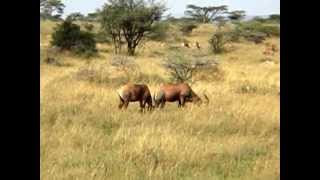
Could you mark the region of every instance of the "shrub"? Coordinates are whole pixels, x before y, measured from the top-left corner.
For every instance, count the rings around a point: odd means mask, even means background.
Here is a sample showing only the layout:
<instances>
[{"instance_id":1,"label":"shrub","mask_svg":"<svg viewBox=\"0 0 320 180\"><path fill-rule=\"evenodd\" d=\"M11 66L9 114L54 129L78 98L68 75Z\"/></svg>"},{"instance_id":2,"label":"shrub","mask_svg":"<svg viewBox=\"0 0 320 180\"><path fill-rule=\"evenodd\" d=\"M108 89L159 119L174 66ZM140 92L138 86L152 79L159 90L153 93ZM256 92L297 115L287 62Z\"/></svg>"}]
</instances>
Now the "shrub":
<instances>
[{"instance_id":1,"label":"shrub","mask_svg":"<svg viewBox=\"0 0 320 180\"><path fill-rule=\"evenodd\" d=\"M195 72L201 70L201 69L211 67L215 65L215 62L211 60L199 58L189 54L175 53L173 53L168 55L163 64L163 66L167 69L170 74L171 78L172 81L179 82L186 82L192 80L192 78Z\"/></svg>"},{"instance_id":2,"label":"shrub","mask_svg":"<svg viewBox=\"0 0 320 180\"><path fill-rule=\"evenodd\" d=\"M209 39L209 43L213 52L219 54L217 53L221 53L225 50L224 47L229 41L230 43L230 38L229 33L220 31L219 31L215 33L214 33L210 40Z\"/></svg>"},{"instance_id":3,"label":"shrub","mask_svg":"<svg viewBox=\"0 0 320 180\"><path fill-rule=\"evenodd\" d=\"M189 35L193 30L194 29L198 27L196 24L192 23L186 23L182 24L180 29L184 35Z\"/></svg>"},{"instance_id":4,"label":"shrub","mask_svg":"<svg viewBox=\"0 0 320 180\"><path fill-rule=\"evenodd\" d=\"M87 32L81 32L79 35L79 39L71 49L72 51L79 55L84 55L88 57L95 55L97 51L96 47L96 43L94 34Z\"/></svg>"},{"instance_id":5,"label":"shrub","mask_svg":"<svg viewBox=\"0 0 320 180\"><path fill-rule=\"evenodd\" d=\"M68 50L72 49L70 48L75 45L75 37L78 37L80 33L80 28L78 25L74 24L70 21L66 21L61 24L55 27L54 31L52 34L52 38L51 45L59 47L64 50L64 49Z\"/></svg>"},{"instance_id":6,"label":"shrub","mask_svg":"<svg viewBox=\"0 0 320 180\"><path fill-rule=\"evenodd\" d=\"M262 26L258 26L256 30L256 31L260 32L265 33L268 37L273 36L279 37L280 35L280 28L278 26L264 25L260 25Z\"/></svg>"},{"instance_id":7,"label":"shrub","mask_svg":"<svg viewBox=\"0 0 320 180\"><path fill-rule=\"evenodd\" d=\"M261 43L268 37L274 36L279 37L280 35L280 30L279 26L269 25L264 24L258 21L250 21L252 22L247 22L237 23L235 29L230 32L231 41L235 41L234 42L238 41L242 37L249 41L251 41L257 43Z\"/></svg>"},{"instance_id":8,"label":"shrub","mask_svg":"<svg viewBox=\"0 0 320 180\"><path fill-rule=\"evenodd\" d=\"M97 52L96 47L96 42L93 34L89 32L85 32L80 30L80 26L74 24L71 20L67 20L57 26L54 31L52 35L52 38L51 45L54 46L61 48L61 50L69 50L76 53L77 54L93 55Z\"/></svg>"},{"instance_id":9,"label":"shrub","mask_svg":"<svg viewBox=\"0 0 320 180\"><path fill-rule=\"evenodd\" d=\"M167 36L168 36L167 32L169 27L169 24L164 22L158 22L156 23L152 26L152 28L151 32L147 37L150 39L156 41L162 41L166 40Z\"/></svg>"}]
</instances>

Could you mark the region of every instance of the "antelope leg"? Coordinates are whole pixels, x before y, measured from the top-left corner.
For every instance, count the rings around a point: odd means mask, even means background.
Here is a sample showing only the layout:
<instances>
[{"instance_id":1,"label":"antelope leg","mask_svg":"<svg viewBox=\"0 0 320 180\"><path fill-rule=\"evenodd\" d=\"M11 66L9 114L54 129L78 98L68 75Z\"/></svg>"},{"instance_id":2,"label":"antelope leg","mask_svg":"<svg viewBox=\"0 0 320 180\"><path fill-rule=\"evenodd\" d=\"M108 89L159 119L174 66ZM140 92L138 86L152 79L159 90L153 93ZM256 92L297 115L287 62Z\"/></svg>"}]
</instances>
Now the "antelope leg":
<instances>
[{"instance_id":1,"label":"antelope leg","mask_svg":"<svg viewBox=\"0 0 320 180\"><path fill-rule=\"evenodd\" d=\"M184 96L180 96L180 99L181 107L184 107L185 103L185 97Z\"/></svg>"}]
</instances>

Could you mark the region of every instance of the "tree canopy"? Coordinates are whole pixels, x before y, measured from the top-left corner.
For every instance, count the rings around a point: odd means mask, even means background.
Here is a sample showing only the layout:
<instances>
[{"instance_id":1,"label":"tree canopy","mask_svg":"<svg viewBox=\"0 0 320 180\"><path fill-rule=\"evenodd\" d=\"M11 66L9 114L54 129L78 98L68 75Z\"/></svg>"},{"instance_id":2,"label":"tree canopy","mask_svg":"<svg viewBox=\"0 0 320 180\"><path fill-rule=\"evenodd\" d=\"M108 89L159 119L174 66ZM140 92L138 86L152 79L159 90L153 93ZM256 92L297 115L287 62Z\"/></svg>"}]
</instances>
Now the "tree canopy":
<instances>
[{"instance_id":1,"label":"tree canopy","mask_svg":"<svg viewBox=\"0 0 320 180\"><path fill-rule=\"evenodd\" d=\"M225 5L218 6L214 6L202 7L191 4L190 4L186 6L188 10L185 11L185 15L189 16L194 19L202 23L207 23L215 21L220 18L223 14L227 13L227 9L229 8Z\"/></svg>"},{"instance_id":2,"label":"tree canopy","mask_svg":"<svg viewBox=\"0 0 320 180\"><path fill-rule=\"evenodd\" d=\"M126 40L128 53L130 55L134 55L136 48L146 34L152 30L152 26L155 21L159 21L165 9L164 5L156 2L152 0L151 1L141 0L110 0L105 4L100 13L101 17L100 21L103 29L109 33L112 37L113 41L116 46L121 46L121 39L123 38Z\"/></svg>"},{"instance_id":3,"label":"tree canopy","mask_svg":"<svg viewBox=\"0 0 320 180\"><path fill-rule=\"evenodd\" d=\"M76 21L83 20L84 19L84 15L79 12L77 12L69 14L67 18L72 19L70 20Z\"/></svg>"},{"instance_id":4,"label":"tree canopy","mask_svg":"<svg viewBox=\"0 0 320 180\"><path fill-rule=\"evenodd\" d=\"M228 17L230 20L242 20L245 16L245 11L241 10L235 10L237 11L232 11L227 14L229 14Z\"/></svg>"},{"instance_id":5,"label":"tree canopy","mask_svg":"<svg viewBox=\"0 0 320 180\"><path fill-rule=\"evenodd\" d=\"M63 13L65 6L61 1L62 0L40 0L40 14L42 18L47 19L59 19Z\"/></svg>"}]
</instances>

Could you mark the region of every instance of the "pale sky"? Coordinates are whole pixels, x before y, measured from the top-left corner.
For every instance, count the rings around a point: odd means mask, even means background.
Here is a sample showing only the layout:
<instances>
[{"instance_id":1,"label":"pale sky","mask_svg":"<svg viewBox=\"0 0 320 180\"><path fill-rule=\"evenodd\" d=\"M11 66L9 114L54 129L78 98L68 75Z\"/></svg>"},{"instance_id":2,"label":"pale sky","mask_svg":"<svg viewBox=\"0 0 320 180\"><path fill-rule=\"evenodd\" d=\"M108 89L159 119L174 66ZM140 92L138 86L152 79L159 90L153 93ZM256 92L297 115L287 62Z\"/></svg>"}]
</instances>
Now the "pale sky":
<instances>
[{"instance_id":1,"label":"pale sky","mask_svg":"<svg viewBox=\"0 0 320 180\"><path fill-rule=\"evenodd\" d=\"M276 14L280 14L280 0L162 0L166 3L168 10L165 14L171 13L174 16L183 16L187 4L194 4L200 6L211 6L224 5L228 5L230 11L235 10L245 10L247 15L263 15ZM96 8L101 8L102 6L108 0L61 0L66 6L65 10L65 15L75 12L81 12L82 14L86 14L92 12L94 12Z\"/></svg>"}]
</instances>

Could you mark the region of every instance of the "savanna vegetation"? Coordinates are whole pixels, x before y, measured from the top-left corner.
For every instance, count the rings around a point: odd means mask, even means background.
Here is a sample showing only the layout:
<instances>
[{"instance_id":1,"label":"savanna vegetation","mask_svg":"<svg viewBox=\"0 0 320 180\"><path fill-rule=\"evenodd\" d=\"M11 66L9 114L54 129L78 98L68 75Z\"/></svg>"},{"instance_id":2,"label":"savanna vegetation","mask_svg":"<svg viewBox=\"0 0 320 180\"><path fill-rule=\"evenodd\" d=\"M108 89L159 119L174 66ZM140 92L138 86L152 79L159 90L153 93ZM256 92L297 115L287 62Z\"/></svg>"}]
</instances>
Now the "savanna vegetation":
<instances>
[{"instance_id":1,"label":"savanna vegetation","mask_svg":"<svg viewBox=\"0 0 320 180\"><path fill-rule=\"evenodd\" d=\"M242 21L244 11L239 11L230 13L224 12L226 22L222 24L216 23L223 18L217 18L220 13L206 17L190 12L183 18L160 18L165 10L165 4L149 4L144 1L112 0L98 11L87 15L75 13L67 20L47 18L40 19L40 65L41 83L40 90L41 144L40 148L41 180L54 179L164 179L221 179L232 180L265 179L269 180L280 179L280 101L280 51L279 28L280 16L274 15L265 20L254 19L250 21ZM178 81L187 82L200 97L204 92L210 98L209 104L199 106L189 103L183 108L178 108L176 103L169 103L162 109L140 114L138 103L131 103L126 111L118 110L119 98L116 91L120 86L127 82L148 84L152 95L161 84ZM111 7L112 13L121 14L118 8L128 7L125 2L135 2L128 10L124 10L120 20L111 25L112 18L104 16L110 12L105 10ZM181 42L190 42L190 48L181 46ZM83 47L92 47L93 53L87 53ZM187 11L202 7L187 6ZM194 47L195 41L201 45L201 49ZM67 27L74 31L65 33ZM131 14L134 7L140 9ZM46 17L51 17L50 13L46 10ZM66 41L71 47L65 48Z\"/></svg>"}]
</instances>

